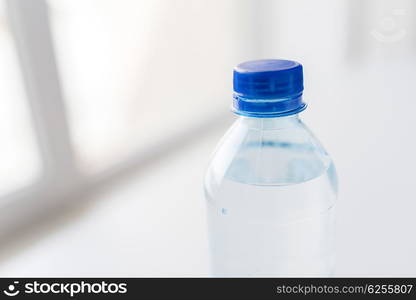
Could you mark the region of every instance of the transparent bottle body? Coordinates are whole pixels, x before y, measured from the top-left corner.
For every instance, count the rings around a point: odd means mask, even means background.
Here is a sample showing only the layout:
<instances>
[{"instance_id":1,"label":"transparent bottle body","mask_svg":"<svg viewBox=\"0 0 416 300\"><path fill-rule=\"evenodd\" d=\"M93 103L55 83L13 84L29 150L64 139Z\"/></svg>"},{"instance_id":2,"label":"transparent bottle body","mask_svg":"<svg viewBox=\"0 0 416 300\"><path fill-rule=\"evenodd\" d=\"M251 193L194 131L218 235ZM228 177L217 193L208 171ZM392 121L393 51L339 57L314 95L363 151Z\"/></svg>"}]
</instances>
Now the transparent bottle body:
<instances>
[{"instance_id":1,"label":"transparent bottle body","mask_svg":"<svg viewBox=\"0 0 416 300\"><path fill-rule=\"evenodd\" d=\"M207 171L205 179L205 192L207 203L212 272L214 276L330 276L334 268L334 208L337 191L337 181L335 169L331 159L319 142L296 115L276 118L256 118L240 117L225 135L217 147Z\"/></svg>"}]
</instances>

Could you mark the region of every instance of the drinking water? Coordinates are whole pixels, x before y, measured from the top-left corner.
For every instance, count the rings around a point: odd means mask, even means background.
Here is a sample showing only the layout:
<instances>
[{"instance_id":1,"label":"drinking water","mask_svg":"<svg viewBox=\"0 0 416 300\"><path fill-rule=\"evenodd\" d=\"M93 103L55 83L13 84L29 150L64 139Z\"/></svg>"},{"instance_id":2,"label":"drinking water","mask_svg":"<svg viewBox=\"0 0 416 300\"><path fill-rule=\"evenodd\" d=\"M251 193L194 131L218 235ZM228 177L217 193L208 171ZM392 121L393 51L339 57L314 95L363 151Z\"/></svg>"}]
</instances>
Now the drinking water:
<instances>
[{"instance_id":1,"label":"drinking water","mask_svg":"<svg viewBox=\"0 0 416 300\"><path fill-rule=\"evenodd\" d=\"M282 60L263 60L247 62L239 65L234 71L234 98L233 111L240 116L221 141L214 154L205 179L205 192L207 200L212 269L214 276L328 276L332 274L334 266L334 208L337 190L337 181L335 169L331 159L318 141L299 118L298 113L305 109L307 105L302 101L303 82L301 65L295 62Z\"/></svg>"}]
</instances>

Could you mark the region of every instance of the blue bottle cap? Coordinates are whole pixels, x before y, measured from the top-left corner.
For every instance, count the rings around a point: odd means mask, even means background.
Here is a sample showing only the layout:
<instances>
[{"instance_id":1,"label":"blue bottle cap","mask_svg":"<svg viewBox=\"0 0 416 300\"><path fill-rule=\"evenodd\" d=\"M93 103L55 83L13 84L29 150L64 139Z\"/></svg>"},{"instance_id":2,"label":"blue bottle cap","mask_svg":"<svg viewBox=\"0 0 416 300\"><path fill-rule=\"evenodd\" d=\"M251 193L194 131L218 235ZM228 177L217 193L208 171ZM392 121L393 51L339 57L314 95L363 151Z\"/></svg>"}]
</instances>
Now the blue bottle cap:
<instances>
[{"instance_id":1,"label":"blue bottle cap","mask_svg":"<svg viewBox=\"0 0 416 300\"><path fill-rule=\"evenodd\" d=\"M303 85L303 72L302 65L294 61L273 59L249 61L237 65L234 69L234 77L233 81L234 87L233 111L240 115L256 117L274 117L295 114L305 109L307 105L302 101Z\"/></svg>"}]
</instances>

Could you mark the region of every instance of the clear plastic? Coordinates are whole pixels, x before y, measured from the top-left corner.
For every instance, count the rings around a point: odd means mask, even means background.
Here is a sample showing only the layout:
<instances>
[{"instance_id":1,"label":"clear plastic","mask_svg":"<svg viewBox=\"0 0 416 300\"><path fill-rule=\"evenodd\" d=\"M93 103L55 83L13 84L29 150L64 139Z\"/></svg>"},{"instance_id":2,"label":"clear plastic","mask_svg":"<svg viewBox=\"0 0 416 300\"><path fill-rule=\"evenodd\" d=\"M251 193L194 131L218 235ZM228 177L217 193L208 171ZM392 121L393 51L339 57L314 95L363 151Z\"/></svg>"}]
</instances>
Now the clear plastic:
<instances>
[{"instance_id":1,"label":"clear plastic","mask_svg":"<svg viewBox=\"0 0 416 300\"><path fill-rule=\"evenodd\" d=\"M334 207L337 191L337 181L335 169L331 159L319 142L296 115L271 118L261 118L239 117L220 142L214 154L205 178L205 193L207 201L212 270L214 276L331 276L334 266Z\"/></svg>"}]
</instances>

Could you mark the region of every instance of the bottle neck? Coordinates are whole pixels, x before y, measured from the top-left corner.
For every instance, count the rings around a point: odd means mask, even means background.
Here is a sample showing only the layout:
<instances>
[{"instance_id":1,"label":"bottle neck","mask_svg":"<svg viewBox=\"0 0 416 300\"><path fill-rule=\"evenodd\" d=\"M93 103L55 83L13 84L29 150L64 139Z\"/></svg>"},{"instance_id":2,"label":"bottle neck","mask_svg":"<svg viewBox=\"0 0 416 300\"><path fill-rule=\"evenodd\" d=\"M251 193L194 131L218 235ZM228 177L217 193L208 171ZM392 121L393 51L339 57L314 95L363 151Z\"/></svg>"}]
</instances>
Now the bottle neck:
<instances>
[{"instance_id":1,"label":"bottle neck","mask_svg":"<svg viewBox=\"0 0 416 300\"><path fill-rule=\"evenodd\" d=\"M239 117L239 122L243 125L249 127L250 129L267 130L273 130L286 128L291 127L298 126L301 122L298 114L293 114L293 115L277 117L269 118L261 118L242 116Z\"/></svg>"}]
</instances>

